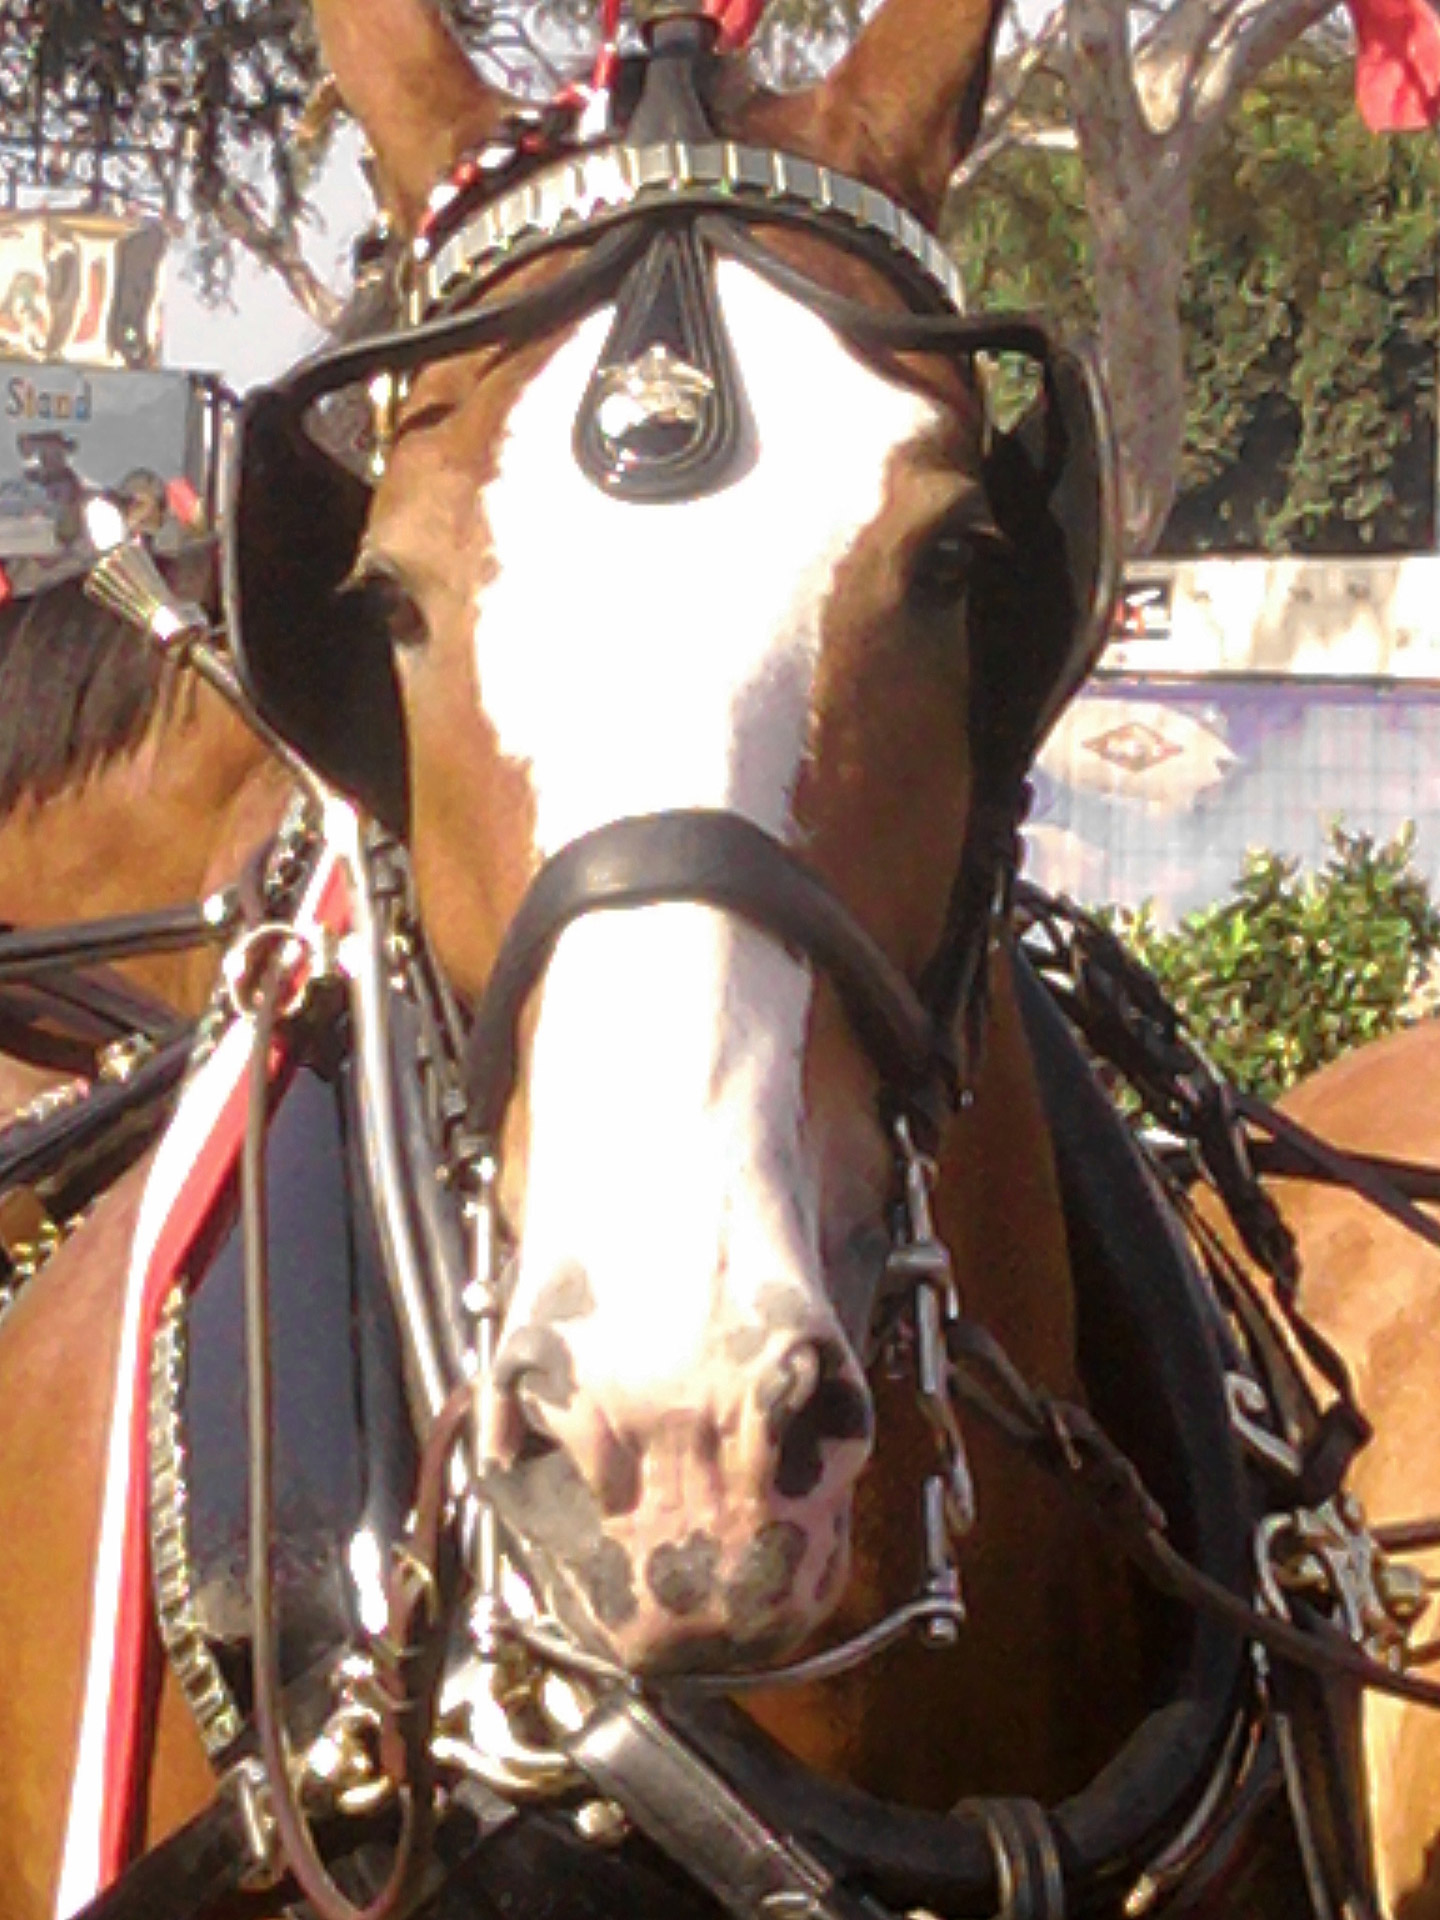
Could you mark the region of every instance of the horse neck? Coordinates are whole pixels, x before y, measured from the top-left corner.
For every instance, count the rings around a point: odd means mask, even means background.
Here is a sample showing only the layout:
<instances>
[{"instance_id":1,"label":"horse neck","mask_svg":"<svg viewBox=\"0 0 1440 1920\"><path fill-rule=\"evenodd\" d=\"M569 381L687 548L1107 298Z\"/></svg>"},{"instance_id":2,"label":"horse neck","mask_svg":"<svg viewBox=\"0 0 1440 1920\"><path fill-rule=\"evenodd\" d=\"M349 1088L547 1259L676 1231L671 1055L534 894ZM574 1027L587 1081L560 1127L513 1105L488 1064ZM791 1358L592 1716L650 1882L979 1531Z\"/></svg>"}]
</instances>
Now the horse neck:
<instances>
[{"instance_id":1,"label":"horse neck","mask_svg":"<svg viewBox=\"0 0 1440 1920\"><path fill-rule=\"evenodd\" d=\"M1007 950L997 949L991 966L990 1017L974 1099L952 1126L938 1169L935 1213L951 1251L962 1308L998 1338L1025 1376L1057 1393L1078 1393L1073 1281L1054 1153L1029 1044L1014 989L1012 962Z\"/></svg>"},{"instance_id":2,"label":"horse neck","mask_svg":"<svg viewBox=\"0 0 1440 1920\"><path fill-rule=\"evenodd\" d=\"M191 902L235 877L249 853L275 830L290 792L289 780L246 725L211 688L197 684L193 698L158 716L134 751L115 757L57 793L21 802L0 824L0 922L29 927L135 913ZM202 951L126 962L126 977L184 1014L202 1009L214 976L214 954Z\"/></svg>"}]
</instances>

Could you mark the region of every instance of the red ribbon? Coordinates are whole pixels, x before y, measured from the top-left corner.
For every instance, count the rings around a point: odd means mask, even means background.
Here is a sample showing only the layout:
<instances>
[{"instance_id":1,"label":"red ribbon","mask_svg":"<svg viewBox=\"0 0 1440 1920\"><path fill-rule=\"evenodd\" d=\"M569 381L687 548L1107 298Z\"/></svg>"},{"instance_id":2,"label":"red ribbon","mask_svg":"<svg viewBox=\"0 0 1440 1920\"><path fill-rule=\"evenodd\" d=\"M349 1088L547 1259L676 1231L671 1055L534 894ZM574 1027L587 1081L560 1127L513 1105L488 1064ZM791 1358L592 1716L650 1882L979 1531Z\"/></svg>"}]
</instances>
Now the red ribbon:
<instances>
[{"instance_id":1,"label":"red ribbon","mask_svg":"<svg viewBox=\"0 0 1440 1920\"><path fill-rule=\"evenodd\" d=\"M705 10L708 16L718 22L720 29L720 44L726 51L740 49L748 42L765 10L768 0L705 0Z\"/></svg>"}]
</instances>

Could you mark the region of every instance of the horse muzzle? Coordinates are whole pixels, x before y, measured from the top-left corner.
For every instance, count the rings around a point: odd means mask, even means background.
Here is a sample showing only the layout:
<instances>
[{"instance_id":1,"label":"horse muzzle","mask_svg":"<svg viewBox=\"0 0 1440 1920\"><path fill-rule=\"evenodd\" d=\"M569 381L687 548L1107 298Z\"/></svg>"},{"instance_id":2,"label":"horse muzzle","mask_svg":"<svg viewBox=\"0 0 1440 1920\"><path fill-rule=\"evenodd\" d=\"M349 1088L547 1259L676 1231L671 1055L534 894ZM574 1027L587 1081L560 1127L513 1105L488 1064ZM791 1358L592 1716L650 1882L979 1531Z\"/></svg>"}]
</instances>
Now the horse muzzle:
<instances>
[{"instance_id":1,"label":"horse muzzle","mask_svg":"<svg viewBox=\"0 0 1440 1920\"><path fill-rule=\"evenodd\" d=\"M549 1608L581 1642L633 1671L724 1671L766 1662L794 1647L819 1625L844 1588L849 1558L849 1515L854 1486L869 1456L873 1416L869 1394L848 1350L839 1342L778 1335L747 1366L698 1369L686 1388L620 1383L569 1390L553 1333L544 1342L521 1335L506 1341L497 1371L501 1457L484 1484L522 1563Z\"/></svg>"}]
</instances>

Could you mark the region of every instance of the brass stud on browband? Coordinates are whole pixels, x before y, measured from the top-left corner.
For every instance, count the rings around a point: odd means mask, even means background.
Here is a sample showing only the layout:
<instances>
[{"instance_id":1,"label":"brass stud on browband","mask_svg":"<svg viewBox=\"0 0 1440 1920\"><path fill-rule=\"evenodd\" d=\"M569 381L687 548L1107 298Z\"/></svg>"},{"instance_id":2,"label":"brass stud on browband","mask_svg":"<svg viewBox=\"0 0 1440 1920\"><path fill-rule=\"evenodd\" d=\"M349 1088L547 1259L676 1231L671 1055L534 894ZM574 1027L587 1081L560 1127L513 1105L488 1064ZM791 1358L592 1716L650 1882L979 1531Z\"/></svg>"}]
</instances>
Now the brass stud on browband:
<instances>
[{"instance_id":1,"label":"brass stud on browband","mask_svg":"<svg viewBox=\"0 0 1440 1920\"><path fill-rule=\"evenodd\" d=\"M367 387L371 411L371 440L368 465L371 481L377 483L383 477L396 434L399 406L404 394L404 381L394 371L384 370L372 376Z\"/></svg>"}]
</instances>

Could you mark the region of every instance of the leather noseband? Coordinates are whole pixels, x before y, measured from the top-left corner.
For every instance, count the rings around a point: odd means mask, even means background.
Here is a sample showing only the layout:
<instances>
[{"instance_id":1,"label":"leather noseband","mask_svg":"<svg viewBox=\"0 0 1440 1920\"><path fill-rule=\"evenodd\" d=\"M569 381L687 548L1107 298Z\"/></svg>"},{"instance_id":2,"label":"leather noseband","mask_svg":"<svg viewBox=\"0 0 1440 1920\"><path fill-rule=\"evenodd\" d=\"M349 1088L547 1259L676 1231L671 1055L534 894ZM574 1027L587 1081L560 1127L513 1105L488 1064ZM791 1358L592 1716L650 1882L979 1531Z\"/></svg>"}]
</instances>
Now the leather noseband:
<instances>
[{"instance_id":1,"label":"leather noseband","mask_svg":"<svg viewBox=\"0 0 1440 1920\"><path fill-rule=\"evenodd\" d=\"M466 1079L471 1124L484 1142L496 1141L517 1079L520 1021L526 1003L564 929L586 913L674 902L696 902L738 914L815 962L833 982L859 1039L877 1068L888 1097L933 1132L956 1091L957 1065L948 1030L896 966L824 883L771 835L741 816L723 811L687 810L625 818L603 826L563 847L540 868L509 927L476 1012L467 1048Z\"/></svg>"}]
</instances>

